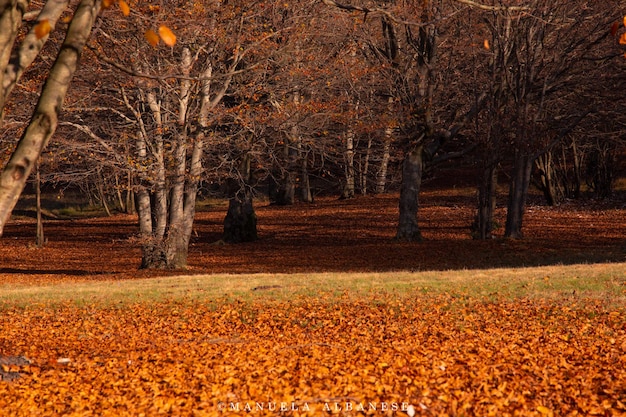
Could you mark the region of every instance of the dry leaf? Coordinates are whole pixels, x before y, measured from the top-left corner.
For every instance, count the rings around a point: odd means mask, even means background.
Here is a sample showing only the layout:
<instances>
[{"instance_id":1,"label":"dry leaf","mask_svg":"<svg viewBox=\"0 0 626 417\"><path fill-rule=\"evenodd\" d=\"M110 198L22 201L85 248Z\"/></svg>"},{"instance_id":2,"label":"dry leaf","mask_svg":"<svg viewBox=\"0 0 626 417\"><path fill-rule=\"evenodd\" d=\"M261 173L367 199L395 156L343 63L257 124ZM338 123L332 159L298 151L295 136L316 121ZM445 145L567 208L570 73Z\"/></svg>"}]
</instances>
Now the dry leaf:
<instances>
[{"instance_id":1,"label":"dry leaf","mask_svg":"<svg viewBox=\"0 0 626 417\"><path fill-rule=\"evenodd\" d=\"M150 29L146 31L144 35L149 44L153 46L154 47L156 47L160 41L159 35L152 30L150 30Z\"/></svg>"},{"instance_id":2,"label":"dry leaf","mask_svg":"<svg viewBox=\"0 0 626 417\"><path fill-rule=\"evenodd\" d=\"M120 9L125 17L130 15L130 8L127 2L123 0L119 0L118 4L119 4Z\"/></svg>"},{"instance_id":3,"label":"dry leaf","mask_svg":"<svg viewBox=\"0 0 626 417\"><path fill-rule=\"evenodd\" d=\"M41 39L48 35L51 29L51 26L48 19L41 20L34 28L37 39Z\"/></svg>"},{"instance_id":4,"label":"dry leaf","mask_svg":"<svg viewBox=\"0 0 626 417\"><path fill-rule=\"evenodd\" d=\"M159 33L160 37L167 46L173 47L176 43L176 37L174 34L167 26L161 25L159 28Z\"/></svg>"}]
</instances>

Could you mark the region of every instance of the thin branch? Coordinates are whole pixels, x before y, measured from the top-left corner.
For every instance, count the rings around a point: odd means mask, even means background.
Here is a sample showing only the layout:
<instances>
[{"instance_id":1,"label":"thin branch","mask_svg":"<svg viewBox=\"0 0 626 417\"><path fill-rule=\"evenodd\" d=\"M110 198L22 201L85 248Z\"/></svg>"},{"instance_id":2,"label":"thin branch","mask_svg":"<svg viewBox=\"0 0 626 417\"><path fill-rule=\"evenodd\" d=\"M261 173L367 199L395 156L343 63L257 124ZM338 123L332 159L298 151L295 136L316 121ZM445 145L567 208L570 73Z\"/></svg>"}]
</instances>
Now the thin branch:
<instances>
[{"instance_id":1,"label":"thin branch","mask_svg":"<svg viewBox=\"0 0 626 417\"><path fill-rule=\"evenodd\" d=\"M364 14L364 20L370 15L383 15L395 23L412 26L422 27L432 25L436 21L422 22L408 21L398 18L392 13L387 10L380 8L371 8L340 3L334 0L321 0L325 5L351 12L356 11ZM492 6L486 5L469 0L454 0L457 2L465 5L471 7L489 11L522 11L530 9L526 6Z\"/></svg>"},{"instance_id":2,"label":"thin branch","mask_svg":"<svg viewBox=\"0 0 626 417\"><path fill-rule=\"evenodd\" d=\"M494 6L486 5L470 0L455 0L456 2L467 5L471 7L489 11L522 11L530 9L528 6Z\"/></svg>"},{"instance_id":3,"label":"thin branch","mask_svg":"<svg viewBox=\"0 0 626 417\"><path fill-rule=\"evenodd\" d=\"M596 112L596 109L591 108L578 115L570 125L563 128L559 130L558 135L544 148L540 150L531 156L535 159L551 150L555 145L559 143L562 139L564 137L570 132L585 118L590 114Z\"/></svg>"},{"instance_id":4,"label":"thin branch","mask_svg":"<svg viewBox=\"0 0 626 417\"><path fill-rule=\"evenodd\" d=\"M118 154L110 145L106 143L106 141L94 132L87 126L70 122L60 122L59 124L63 126L70 126L86 134L98 143L107 151L114 155L118 156Z\"/></svg>"},{"instance_id":5,"label":"thin branch","mask_svg":"<svg viewBox=\"0 0 626 417\"><path fill-rule=\"evenodd\" d=\"M371 15L375 16L380 15L384 16L395 23L398 24L421 27L431 25L435 22L422 22L408 21L398 18L390 12L381 8L371 8L359 6L356 6L340 3L334 0L321 0L325 5L351 12L356 11L364 14L364 21Z\"/></svg>"},{"instance_id":6,"label":"thin branch","mask_svg":"<svg viewBox=\"0 0 626 417\"><path fill-rule=\"evenodd\" d=\"M257 63L249 66L244 69L238 70L215 76L209 78L205 77L195 77L176 74L160 75L153 75L134 70L118 63L117 62L102 55L93 47L89 45L89 49L95 54L97 58L110 65L116 69L128 75L135 77L159 81L162 82L168 80L208 81L215 80L222 78L227 78L248 71L257 67L261 63Z\"/></svg>"},{"instance_id":7,"label":"thin branch","mask_svg":"<svg viewBox=\"0 0 626 417\"><path fill-rule=\"evenodd\" d=\"M250 65L243 69L239 70L235 70L233 65L227 73L209 77L195 77L187 75L174 74L162 75L154 75L141 72L127 67L103 55L93 46L89 45L88 47L94 54L97 58L126 74L135 77L154 80L162 82L168 80L193 81L209 81L227 78L228 79L234 76L251 70L259 66L261 62ZM277 36L283 31L290 28L285 28L267 35L263 37L244 50L242 51L238 46L233 59L237 63L254 48L267 40Z\"/></svg>"},{"instance_id":8,"label":"thin branch","mask_svg":"<svg viewBox=\"0 0 626 417\"><path fill-rule=\"evenodd\" d=\"M132 123L136 121L130 118L122 112L117 109L110 107L72 107L68 107L63 110L66 112L110 112L115 114L127 122Z\"/></svg>"}]
</instances>

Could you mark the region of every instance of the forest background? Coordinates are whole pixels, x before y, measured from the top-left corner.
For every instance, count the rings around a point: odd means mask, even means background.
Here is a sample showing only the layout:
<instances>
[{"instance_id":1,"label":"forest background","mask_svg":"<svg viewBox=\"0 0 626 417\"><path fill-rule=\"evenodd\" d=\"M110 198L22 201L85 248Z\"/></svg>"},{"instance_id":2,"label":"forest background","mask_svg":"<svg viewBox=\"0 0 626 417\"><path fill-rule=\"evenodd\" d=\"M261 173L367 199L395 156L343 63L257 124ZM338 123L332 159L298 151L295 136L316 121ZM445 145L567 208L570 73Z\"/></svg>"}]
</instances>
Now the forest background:
<instances>
[{"instance_id":1,"label":"forest background","mask_svg":"<svg viewBox=\"0 0 626 417\"><path fill-rule=\"evenodd\" d=\"M229 198L223 240L228 243L257 239L253 200L261 195L278 205L313 201L315 195L334 194L344 198L400 190L396 239L408 241L421 240L418 213L420 188L423 178L463 178L477 187L476 217L468 224L475 239L491 239L499 226L504 237L519 238L530 182L542 192L549 206L590 195L600 199L610 197L619 176L624 127L621 94L624 82L620 42L624 31L618 1L595 4L545 1L476 3L469 1L402 2L345 4L328 1L291 3L265 2L153 3L104 2L101 18L96 18L100 3L76 2L76 14L67 2L32 3L14 33L17 47L6 53L2 133L3 156L9 158L2 179L3 201L15 203L17 191L36 164L39 188L56 191L59 201L68 190L78 190L110 211L137 212L140 224L136 242L141 246L143 268L178 268L186 266L198 195ZM72 23L87 9L93 26L75 76L42 91L57 78L49 74L65 56ZM57 134L40 122L38 142L28 144L48 90L53 91L49 105ZM499 182L508 188L505 224L494 224ZM35 152L21 156L15 137ZM25 65L32 49L40 53L35 65ZM5 219L13 207L2 204ZM55 103L64 100L63 113Z\"/></svg>"}]
</instances>

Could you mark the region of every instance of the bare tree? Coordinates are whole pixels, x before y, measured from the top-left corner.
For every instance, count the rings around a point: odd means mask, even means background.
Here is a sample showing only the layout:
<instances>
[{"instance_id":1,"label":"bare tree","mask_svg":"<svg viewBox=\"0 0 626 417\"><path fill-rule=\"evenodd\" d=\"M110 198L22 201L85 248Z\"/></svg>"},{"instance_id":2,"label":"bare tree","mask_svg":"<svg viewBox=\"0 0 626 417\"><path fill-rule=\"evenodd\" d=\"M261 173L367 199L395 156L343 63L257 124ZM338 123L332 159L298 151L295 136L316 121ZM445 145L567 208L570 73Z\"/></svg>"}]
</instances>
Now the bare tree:
<instances>
[{"instance_id":1,"label":"bare tree","mask_svg":"<svg viewBox=\"0 0 626 417\"><path fill-rule=\"evenodd\" d=\"M572 91L582 93L587 85L594 83L589 77L587 61L593 59L593 66L603 65L611 57L591 58L592 51L608 37L610 25L604 16L607 5L573 8L571 2L536 1L525 3L522 9L508 7L504 4L485 13L486 27L490 34L486 41L487 57L485 74L489 79L480 78L479 84L489 86L489 101L487 122L483 131L489 138L484 141L491 150L483 158L485 173L482 177L478 212L479 238L489 237L493 198L493 171L500 162L511 166L505 237L522 238L522 219L532 171L538 156L543 163L550 162L548 152L587 115L599 104L595 98L573 106ZM544 175L551 176L551 171L544 171Z\"/></svg>"},{"instance_id":2,"label":"bare tree","mask_svg":"<svg viewBox=\"0 0 626 417\"><path fill-rule=\"evenodd\" d=\"M194 20L190 20L186 11L192 4L171 4L169 8L160 10L158 15L161 21L180 28L178 32L179 41L170 48L153 48L143 41L143 34L137 34L134 42L117 43L116 31L132 31L132 22L107 28L107 34L97 37L101 44L99 50L118 53L119 58L101 57L111 65L132 76L132 85L121 88L127 114L134 119L135 138L132 157L137 166L138 182L135 186L142 252L142 268L182 268L186 266L195 212L195 205L200 182L204 174L203 161L206 155L219 155L221 146L234 142L238 134L235 127L239 120L236 109L242 96L253 95L254 84L245 84L245 78L258 67L265 56L265 44L277 34L273 31L265 31L263 14L249 13L257 4L248 2L210 3L195 8ZM225 165L249 166L244 160L240 163L229 159L228 153L222 158ZM231 201L227 224L232 218L236 201ZM242 77L237 85L233 82L237 77ZM136 55L137 49L142 51L141 57Z\"/></svg>"}]
</instances>

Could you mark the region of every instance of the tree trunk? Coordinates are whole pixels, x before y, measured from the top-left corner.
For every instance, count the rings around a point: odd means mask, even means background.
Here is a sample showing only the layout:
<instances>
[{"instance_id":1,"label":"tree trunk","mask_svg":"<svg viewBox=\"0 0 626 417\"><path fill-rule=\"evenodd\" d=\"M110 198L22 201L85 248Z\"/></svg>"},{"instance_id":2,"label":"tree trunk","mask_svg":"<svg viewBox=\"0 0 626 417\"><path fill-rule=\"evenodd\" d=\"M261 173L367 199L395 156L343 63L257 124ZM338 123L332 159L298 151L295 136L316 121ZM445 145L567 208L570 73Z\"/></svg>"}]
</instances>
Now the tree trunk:
<instances>
[{"instance_id":1,"label":"tree trunk","mask_svg":"<svg viewBox=\"0 0 626 417\"><path fill-rule=\"evenodd\" d=\"M201 169L201 160L203 149L203 135L199 135L194 143L189 166L189 177L185 179L184 172L187 165L187 159L182 151L176 151L179 156L175 170L179 175L175 178L168 199L165 187L159 182L156 189L151 196L144 187L137 194L139 219L142 238L142 268L159 269L182 269L187 267L188 250L192 232L197 192ZM185 142L177 144L180 148L186 149ZM165 169L158 167L157 172Z\"/></svg>"},{"instance_id":2,"label":"tree trunk","mask_svg":"<svg viewBox=\"0 0 626 417\"><path fill-rule=\"evenodd\" d=\"M181 213L181 219L175 219L175 224L168 232L165 243L166 263L168 269L183 269L187 267L188 250L191 231L186 230L184 226L184 220Z\"/></svg>"},{"instance_id":3,"label":"tree trunk","mask_svg":"<svg viewBox=\"0 0 626 417\"><path fill-rule=\"evenodd\" d=\"M369 166L371 151L372 138L370 136L368 139L367 150L365 155L365 159L360 167L360 191L363 196L367 195L368 189L368 178Z\"/></svg>"},{"instance_id":4,"label":"tree trunk","mask_svg":"<svg viewBox=\"0 0 626 417\"><path fill-rule=\"evenodd\" d=\"M308 159L306 153L301 153L300 159L301 163L301 172L300 191L301 201L307 203L313 203L313 198L310 185L310 180L308 170Z\"/></svg>"},{"instance_id":5,"label":"tree trunk","mask_svg":"<svg viewBox=\"0 0 626 417\"><path fill-rule=\"evenodd\" d=\"M229 243L238 243L255 241L258 237L257 232L257 218L254 210L252 198L250 193L242 192L243 196L237 196L230 199L227 215L224 221L224 230L223 241Z\"/></svg>"},{"instance_id":6,"label":"tree trunk","mask_svg":"<svg viewBox=\"0 0 626 417\"><path fill-rule=\"evenodd\" d=\"M516 153L510 185L507 209L507 216L504 236L508 238L518 239L523 237L522 230L522 223L532 168L534 161L534 157L517 150Z\"/></svg>"},{"instance_id":7,"label":"tree trunk","mask_svg":"<svg viewBox=\"0 0 626 417\"><path fill-rule=\"evenodd\" d=\"M90 33L99 11L101 1L89 0L82 0L78 6L68 29L67 34L55 61L48 75L32 117L9 161L0 175L0 237L6 223L9 219L36 161L47 144L57 127L59 113L73 76L76 70L81 53Z\"/></svg>"},{"instance_id":8,"label":"tree trunk","mask_svg":"<svg viewBox=\"0 0 626 417\"><path fill-rule=\"evenodd\" d=\"M168 269L167 257L163 246L157 242L151 242L142 244L142 258L141 262L140 269Z\"/></svg>"},{"instance_id":9,"label":"tree trunk","mask_svg":"<svg viewBox=\"0 0 626 417\"><path fill-rule=\"evenodd\" d=\"M385 137L383 145L383 152L380 166L379 170L377 174L376 183L376 193L381 194L385 192L386 187L388 164L389 164L391 147L391 141L392 129L388 128L385 133Z\"/></svg>"},{"instance_id":10,"label":"tree trunk","mask_svg":"<svg viewBox=\"0 0 626 417\"><path fill-rule=\"evenodd\" d=\"M45 242L44 233L42 214L41 197L41 185L40 166L38 161L36 167L36 218L37 225L36 238L36 245L38 248L42 248Z\"/></svg>"},{"instance_id":11,"label":"tree trunk","mask_svg":"<svg viewBox=\"0 0 626 417\"><path fill-rule=\"evenodd\" d=\"M193 225L195 218L195 210L200 178L202 173L202 157L204 152L205 138L205 134L202 130L195 138L193 145L189 162L189 174L187 179L183 198L184 196L182 227L182 238L178 243L178 248L176 256L177 268L183 268L187 266L187 256L193 230Z\"/></svg>"},{"instance_id":12,"label":"tree trunk","mask_svg":"<svg viewBox=\"0 0 626 417\"><path fill-rule=\"evenodd\" d=\"M142 268L158 268L181 269L186 267L194 220L197 194L202 171L202 158L206 137L210 122L209 117L210 111L218 105L224 96L237 66L236 58L224 80L216 94L211 98L212 67L209 61L201 76L198 115L197 119L198 125L196 136L190 136L190 96L194 90L188 77L193 63L189 50L185 49L182 54L181 71L185 76L181 79L180 89L175 95L179 101L177 127L171 130L177 130L173 146L167 149L162 133L150 136L143 123L144 115L135 110L124 94L124 101L129 111L133 112L139 126L137 145L137 154L143 170L138 175L141 182L136 197L142 243ZM169 92L154 88L145 83L140 85L139 92L143 104L142 109L147 104L151 112L156 133L165 131L164 126L170 113L162 110L161 103L168 102L157 98L156 93L165 94ZM152 139L149 147L148 136Z\"/></svg>"},{"instance_id":13,"label":"tree trunk","mask_svg":"<svg viewBox=\"0 0 626 417\"><path fill-rule=\"evenodd\" d=\"M125 213L127 214L131 214L135 213L135 203L134 194L132 191L132 184L133 180L130 171L127 175L127 186L125 200L125 206L126 208Z\"/></svg>"},{"instance_id":14,"label":"tree trunk","mask_svg":"<svg viewBox=\"0 0 626 417\"><path fill-rule=\"evenodd\" d=\"M50 26L50 31L42 37L34 24L22 40L18 48L13 47L23 21L22 16L27 10L31 2L26 0L0 1L0 125L3 120L6 101L25 71L32 63L38 55L53 31L60 16L67 10L69 0L45 1L37 17L38 22L47 21ZM77 26L76 30L86 30L85 38L90 31L90 24L81 27ZM99 7L99 3L89 2L95 7ZM93 17L98 13L96 9ZM79 54L81 49L76 49ZM86 17L82 13L81 18Z\"/></svg>"},{"instance_id":15,"label":"tree trunk","mask_svg":"<svg viewBox=\"0 0 626 417\"><path fill-rule=\"evenodd\" d=\"M233 196L230 199L227 214L224 220L224 231L222 241L229 243L236 243L249 242L257 240L257 220L253 205L253 196L251 190L250 183L252 178L251 161L251 156L247 153L243 157L239 165L239 172L238 179L231 178L228 181L229 194Z\"/></svg>"},{"instance_id":16,"label":"tree trunk","mask_svg":"<svg viewBox=\"0 0 626 417\"><path fill-rule=\"evenodd\" d=\"M569 196L576 199L580 198L582 181L582 162L583 156L579 150L576 143L576 139L572 139L573 168L573 183L571 187L569 192Z\"/></svg>"},{"instance_id":17,"label":"tree trunk","mask_svg":"<svg viewBox=\"0 0 626 417\"><path fill-rule=\"evenodd\" d=\"M115 183L115 188L118 206L121 212L126 213L128 213L128 209L126 204L123 198L119 180L119 176L117 172L116 171L114 175Z\"/></svg>"},{"instance_id":18,"label":"tree trunk","mask_svg":"<svg viewBox=\"0 0 626 417\"><path fill-rule=\"evenodd\" d=\"M562 196L558 189L558 180L553 161L553 155L551 151L549 151L542 155L541 155L536 159L535 164L539 173L538 185L543 194L547 204L550 206L555 206Z\"/></svg>"},{"instance_id":19,"label":"tree trunk","mask_svg":"<svg viewBox=\"0 0 626 417\"><path fill-rule=\"evenodd\" d=\"M420 241L422 238L417 222L418 202L423 170L423 147L419 146L407 154L403 162L402 179L399 203L399 221L396 238L405 241Z\"/></svg>"},{"instance_id":20,"label":"tree trunk","mask_svg":"<svg viewBox=\"0 0 626 417\"><path fill-rule=\"evenodd\" d=\"M97 189L97 195L100 200L102 205L106 212L108 217L112 217L112 214L108 205L107 198L104 188L104 179L102 178L101 171L100 173L99 171L96 185Z\"/></svg>"},{"instance_id":21,"label":"tree trunk","mask_svg":"<svg viewBox=\"0 0 626 417\"><path fill-rule=\"evenodd\" d=\"M495 163L484 168L478 190L478 206L477 215L473 229L473 237L482 240L493 238L492 234L494 227L493 220L495 212L496 206L497 169Z\"/></svg>"},{"instance_id":22,"label":"tree trunk","mask_svg":"<svg viewBox=\"0 0 626 417\"><path fill-rule=\"evenodd\" d=\"M611 145L603 143L597 143L590 153L587 160L587 184L593 192L596 198L603 199L609 197L613 193L614 171L614 153Z\"/></svg>"},{"instance_id":23,"label":"tree trunk","mask_svg":"<svg viewBox=\"0 0 626 417\"><path fill-rule=\"evenodd\" d=\"M295 202L295 187L294 174L288 171L285 171L280 181L276 181L275 177L270 178L270 190L269 195L271 204L283 206L284 205L293 205Z\"/></svg>"},{"instance_id":24,"label":"tree trunk","mask_svg":"<svg viewBox=\"0 0 626 417\"><path fill-rule=\"evenodd\" d=\"M345 199L349 198L353 198L355 194L355 180L354 157L354 133L350 128L346 134L345 166L345 182L342 193L341 197Z\"/></svg>"},{"instance_id":25,"label":"tree trunk","mask_svg":"<svg viewBox=\"0 0 626 417\"><path fill-rule=\"evenodd\" d=\"M163 249L159 243L152 235L152 226L151 199L148 190L144 187L140 187L136 194L137 210L138 216L142 254L141 269L152 268L165 268L166 258Z\"/></svg>"},{"instance_id":26,"label":"tree trunk","mask_svg":"<svg viewBox=\"0 0 626 417\"><path fill-rule=\"evenodd\" d=\"M170 184L169 213L169 219L167 235L167 258L168 266L173 269L179 269L187 266L188 244L187 231L185 227L184 216L185 185L186 161L186 136L182 135L178 139L175 146L174 155L175 166L173 170L174 174Z\"/></svg>"}]
</instances>

